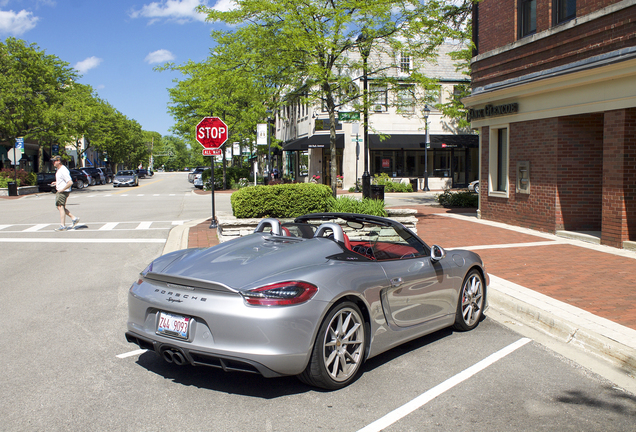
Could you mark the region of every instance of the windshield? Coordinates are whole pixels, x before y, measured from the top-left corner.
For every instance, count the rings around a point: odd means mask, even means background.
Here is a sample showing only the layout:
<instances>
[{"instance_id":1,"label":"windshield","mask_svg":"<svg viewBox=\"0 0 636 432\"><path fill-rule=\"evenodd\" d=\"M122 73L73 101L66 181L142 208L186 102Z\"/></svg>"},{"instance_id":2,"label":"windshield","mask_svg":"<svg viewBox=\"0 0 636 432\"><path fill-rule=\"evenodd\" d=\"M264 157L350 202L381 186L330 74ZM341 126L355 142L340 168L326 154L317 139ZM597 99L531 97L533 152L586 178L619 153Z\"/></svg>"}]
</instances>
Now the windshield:
<instances>
[{"instance_id":1,"label":"windshield","mask_svg":"<svg viewBox=\"0 0 636 432\"><path fill-rule=\"evenodd\" d=\"M116 174L119 176L130 176L134 175L132 171L128 170L126 171L120 171Z\"/></svg>"}]
</instances>

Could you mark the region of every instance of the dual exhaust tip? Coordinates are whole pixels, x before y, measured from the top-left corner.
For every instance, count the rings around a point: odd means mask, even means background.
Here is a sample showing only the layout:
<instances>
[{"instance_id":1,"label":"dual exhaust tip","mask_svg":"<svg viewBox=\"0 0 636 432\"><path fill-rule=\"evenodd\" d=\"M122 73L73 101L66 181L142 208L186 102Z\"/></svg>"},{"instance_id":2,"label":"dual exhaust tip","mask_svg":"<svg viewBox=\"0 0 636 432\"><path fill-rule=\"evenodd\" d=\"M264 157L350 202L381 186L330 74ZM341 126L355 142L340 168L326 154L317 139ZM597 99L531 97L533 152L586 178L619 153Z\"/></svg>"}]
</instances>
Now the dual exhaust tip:
<instances>
[{"instance_id":1,"label":"dual exhaust tip","mask_svg":"<svg viewBox=\"0 0 636 432\"><path fill-rule=\"evenodd\" d=\"M163 351L162 355L165 361L169 363L173 363L179 366L183 365L187 363L187 361L184 355L179 349L170 348Z\"/></svg>"}]
</instances>

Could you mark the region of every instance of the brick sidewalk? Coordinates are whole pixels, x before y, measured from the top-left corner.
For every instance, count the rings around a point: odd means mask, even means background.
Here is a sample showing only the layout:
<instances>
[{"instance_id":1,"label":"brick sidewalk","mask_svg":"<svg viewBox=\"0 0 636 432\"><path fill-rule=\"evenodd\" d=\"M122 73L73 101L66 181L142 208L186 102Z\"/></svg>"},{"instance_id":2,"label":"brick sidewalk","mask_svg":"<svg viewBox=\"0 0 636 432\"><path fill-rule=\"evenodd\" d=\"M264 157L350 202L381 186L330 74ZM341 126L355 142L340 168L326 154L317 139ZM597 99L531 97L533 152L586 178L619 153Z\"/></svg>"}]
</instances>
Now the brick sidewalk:
<instances>
[{"instance_id":1,"label":"brick sidewalk","mask_svg":"<svg viewBox=\"0 0 636 432\"><path fill-rule=\"evenodd\" d=\"M453 248L492 245L503 245L499 248L475 250L485 262L488 273L504 279L636 330L636 302L632 294L636 272L636 259L619 256L570 244L560 244L554 236L554 245L515 247L504 247L504 245L551 241L544 237L529 235L510 229L495 227L470 221L442 216L441 213L451 213L456 211L430 206L410 206L418 211L417 233L428 244L438 244L446 248Z\"/></svg>"},{"instance_id":2,"label":"brick sidewalk","mask_svg":"<svg viewBox=\"0 0 636 432\"><path fill-rule=\"evenodd\" d=\"M489 273L625 326L636 330L636 303L632 294L636 272L636 259L629 258L560 242L555 236L553 241L544 237L519 232L513 229L500 228L471 221L470 218L462 219L444 216L443 213L462 213L462 210L451 210L432 206L417 205L402 207L415 209L418 213L417 233L428 244L438 244L449 249L453 248L501 245L500 248L476 249L486 264L486 269ZM189 232L189 247L206 247L218 244L216 229L209 229L210 220L191 228ZM551 241L555 244L517 247L507 246Z\"/></svg>"}]
</instances>

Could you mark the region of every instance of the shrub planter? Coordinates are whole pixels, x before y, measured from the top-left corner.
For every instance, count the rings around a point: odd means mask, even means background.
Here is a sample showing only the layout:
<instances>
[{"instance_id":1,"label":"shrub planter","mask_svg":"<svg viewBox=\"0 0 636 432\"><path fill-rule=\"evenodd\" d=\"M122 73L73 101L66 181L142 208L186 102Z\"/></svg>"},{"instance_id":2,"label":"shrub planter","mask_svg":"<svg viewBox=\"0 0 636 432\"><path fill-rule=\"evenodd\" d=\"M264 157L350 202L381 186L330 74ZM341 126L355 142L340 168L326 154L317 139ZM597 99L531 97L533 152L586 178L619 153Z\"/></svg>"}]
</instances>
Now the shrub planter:
<instances>
[{"instance_id":1,"label":"shrub planter","mask_svg":"<svg viewBox=\"0 0 636 432\"><path fill-rule=\"evenodd\" d=\"M24 186L22 187L18 187L17 190L18 196L25 195L34 194L39 192L39 190L38 186ZM0 196L9 196L9 189L7 188L0 188Z\"/></svg>"},{"instance_id":2,"label":"shrub planter","mask_svg":"<svg viewBox=\"0 0 636 432\"><path fill-rule=\"evenodd\" d=\"M217 233L220 243L253 233L258 224L263 218L237 218L228 213L218 211L217 216L218 226ZM417 210L409 209L386 209L389 218L402 224L417 234L416 228L417 220L415 216ZM288 222L292 222L295 218L279 218L281 223Z\"/></svg>"}]
</instances>

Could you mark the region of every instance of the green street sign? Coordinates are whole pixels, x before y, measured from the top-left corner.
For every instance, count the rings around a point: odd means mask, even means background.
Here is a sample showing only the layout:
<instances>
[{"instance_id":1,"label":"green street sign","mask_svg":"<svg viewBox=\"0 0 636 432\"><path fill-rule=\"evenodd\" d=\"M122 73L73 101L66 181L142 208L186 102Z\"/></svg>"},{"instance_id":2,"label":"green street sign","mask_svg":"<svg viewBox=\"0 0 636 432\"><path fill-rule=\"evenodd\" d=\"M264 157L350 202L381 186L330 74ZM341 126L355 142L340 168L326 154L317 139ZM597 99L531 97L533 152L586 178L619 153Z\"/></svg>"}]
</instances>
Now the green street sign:
<instances>
[{"instance_id":1,"label":"green street sign","mask_svg":"<svg viewBox=\"0 0 636 432\"><path fill-rule=\"evenodd\" d=\"M358 112L339 112L338 115L338 120L341 121L359 121L360 119L360 113Z\"/></svg>"}]
</instances>

